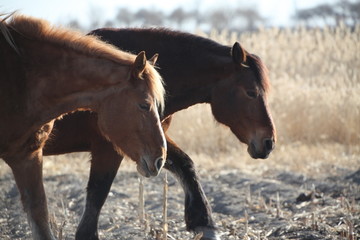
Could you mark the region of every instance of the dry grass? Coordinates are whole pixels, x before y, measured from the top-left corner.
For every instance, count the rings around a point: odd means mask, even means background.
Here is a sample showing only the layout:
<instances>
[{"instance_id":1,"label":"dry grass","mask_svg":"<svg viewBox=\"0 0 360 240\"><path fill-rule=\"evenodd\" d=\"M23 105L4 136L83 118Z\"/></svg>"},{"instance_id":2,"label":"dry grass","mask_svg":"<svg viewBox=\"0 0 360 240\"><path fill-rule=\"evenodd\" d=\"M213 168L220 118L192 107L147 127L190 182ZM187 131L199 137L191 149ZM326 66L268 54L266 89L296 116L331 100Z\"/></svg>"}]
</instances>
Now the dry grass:
<instances>
[{"instance_id":1,"label":"dry grass","mask_svg":"<svg viewBox=\"0 0 360 240\"><path fill-rule=\"evenodd\" d=\"M231 46L237 39L247 50L260 56L269 68L272 87L269 99L270 105L278 133L277 149L270 158L270 166L274 168L274 161L278 164L287 164L283 167L293 170L301 169L313 172L324 164L329 165L333 164L351 168L360 167L360 71L360 25L353 31L343 25L334 29L311 29L299 28L294 30L264 29L257 33L237 35L230 34L225 31L220 33L212 32L210 38ZM221 164L231 164L240 159L247 165L251 162L245 150L227 129L216 126L211 115L209 107L205 105L198 105L187 110L177 113L169 133L179 145L188 152L196 155L200 158L212 158Z\"/></svg>"}]
</instances>

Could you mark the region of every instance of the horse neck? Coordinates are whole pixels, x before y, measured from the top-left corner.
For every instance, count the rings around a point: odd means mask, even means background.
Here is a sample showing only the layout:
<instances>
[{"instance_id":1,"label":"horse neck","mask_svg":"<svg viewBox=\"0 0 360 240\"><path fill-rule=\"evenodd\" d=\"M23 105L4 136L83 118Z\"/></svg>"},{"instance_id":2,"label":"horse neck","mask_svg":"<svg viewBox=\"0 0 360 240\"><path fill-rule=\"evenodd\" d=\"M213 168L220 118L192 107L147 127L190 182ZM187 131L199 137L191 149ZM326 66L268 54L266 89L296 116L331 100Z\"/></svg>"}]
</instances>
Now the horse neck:
<instances>
[{"instance_id":1,"label":"horse neck","mask_svg":"<svg viewBox=\"0 0 360 240\"><path fill-rule=\"evenodd\" d=\"M27 76L28 85L31 84L27 109L31 109L32 115L39 119L46 121L57 117L64 113L70 112L75 110L86 109L96 110L100 101L108 95L124 87L129 76L129 66L120 65L110 60L94 56L90 56L70 49L60 49L50 44L38 43L32 43L33 47L28 49L25 54L31 60L26 63L25 68L32 69Z\"/></svg>"},{"instance_id":2,"label":"horse neck","mask_svg":"<svg viewBox=\"0 0 360 240\"><path fill-rule=\"evenodd\" d=\"M165 117L173 113L199 103L209 103L211 100L211 92L215 83L222 80L226 74L224 70L228 65L232 64L232 60L230 56L230 47L225 46L208 41L201 38L180 33L175 33L167 30L141 29L131 29L124 29L115 30L102 29L96 30L90 33L100 36L102 40L110 43L120 48L136 53L145 50L147 54L151 56L158 52L159 56L157 63L160 73L164 79L167 93L166 104L163 117Z\"/></svg>"},{"instance_id":3,"label":"horse neck","mask_svg":"<svg viewBox=\"0 0 360 240\"><path fill-rule=\"evenodd\" d=\"M230 54L230 47L224 46L202 38L191 35L181 34L159 30L148 30L125 29L117 31L95 31L95 34L102 36L103 40L112 43L122 49L126 49L130 51L137 52L144 50L151 56L156 53L160 54L158 62L160 73L165 81L167 96L166 105L164 115L165 116L199 103L209 103L211 100L211 93L214 85L228 74L225 70L229 65L233 66Z\"/></svg>"},{"instance_id":4,"label":"horse neck","mask_svg":"<svg viewBox=\"0 0 360 240\"><path fill-rule=\"evenodd\" d=\"M183 58L180 63L177 64L179 67L178 71L168 71L162 74L166 82L167 90L169 96L166 105L165 115L169 115L175 112L189 107L196 104L203 103L211 103L211 96L214 86L220 81L228 76L230 72L225 69L231 69L232 63L230 56L220 55L217 53L207 53L205 54L198 54L195 56L188 56ZM171 70L174 68L165 66L162 68ZM187 59L193 59L188 62ZM165 61L163 65L167 65Z\"/></svg>"}]
</instances>

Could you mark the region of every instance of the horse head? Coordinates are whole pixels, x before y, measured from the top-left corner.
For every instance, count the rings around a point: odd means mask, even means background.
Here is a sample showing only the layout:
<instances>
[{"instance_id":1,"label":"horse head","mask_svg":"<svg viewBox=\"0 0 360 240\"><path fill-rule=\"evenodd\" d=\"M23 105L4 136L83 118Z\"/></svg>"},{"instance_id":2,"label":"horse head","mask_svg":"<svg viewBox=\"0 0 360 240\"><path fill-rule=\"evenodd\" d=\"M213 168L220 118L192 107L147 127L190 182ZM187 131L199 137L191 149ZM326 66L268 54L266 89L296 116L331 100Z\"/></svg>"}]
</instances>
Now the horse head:
<instances>
[{"instance_id":1,"label":"horse head","mask_svg":"<svg viewBox=\"0 0 360 240\"><path fill-rule=\"evenodd\" d=\"M116 150L136 161L137 165L137 169L140 174L146 177L154 176L158 175L165 162L166 156L166 142L159 118L159 107L162 108L164 101L164 90L161 78L152 65L155 61L147 61L144 52L141 52L136 58L133 65L130 70L128 84L122 89L120 93L115 93L106 98L103 102L99 113L98 124L103 135L113 143Z\"/></svg>"},{"instance_id":2,"label":"horse head","mask_svg":"<svg viewBox=\"0 0 360 240\"><path fill-rule=\"evenodd\" d=\"M267 102L267 96L269 87L268 76L268 72L259 57L248 53L241 47L239 43L235 43L231 50L231 63L227 64L225 71L227 76L220 81L218 81L213 89L211 97L211 106L213 114L216 120L223 124L227 125L240 141L248 145L248 151L252 158L267 158L270 153L274 148L276 139L276 131Z\"/></svg>"}]
</instances>

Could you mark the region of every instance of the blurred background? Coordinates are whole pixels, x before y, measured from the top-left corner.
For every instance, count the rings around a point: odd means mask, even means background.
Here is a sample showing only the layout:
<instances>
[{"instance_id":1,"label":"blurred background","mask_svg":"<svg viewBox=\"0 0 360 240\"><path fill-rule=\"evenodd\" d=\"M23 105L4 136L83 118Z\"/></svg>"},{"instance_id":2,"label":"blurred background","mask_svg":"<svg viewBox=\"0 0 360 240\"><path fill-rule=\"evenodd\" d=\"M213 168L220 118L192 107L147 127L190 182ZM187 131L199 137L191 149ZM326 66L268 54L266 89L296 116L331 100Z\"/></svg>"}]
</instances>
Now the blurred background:
<instances>
[{"instance_id":1,"label":"blurred background","mask_svg":"<svg viewBox=\"0 0 360 240\"><path fill-rule=\"evenodd\" d=\"M238 40L247 50L260 56L269 69L272 88L269 98L269 102L278 133L278 142L275 150L268 161L255 161L248 156L245 145L241 144L227 129L215 123L208 105L198 105L175 114L169 134L198 164L209 168L230 167L240 167L243 171L247 169L253 173L257 171L261 174L276 168L300 172L310 175L336 173L344 169L356 170L360 168L360 1L356 0L256 0L252 1L234 0L175 0L171 1L159 0L155 1L143 0L130 1L106 0L97 1L73 0L52 1L44 0L21 1L17 0L2 0L0 4L3 13L17 10L21 13L45 19L56 25L62 25L86 32L99 27L153 27L160 26L189 32L210 38L224 45L231 45Z\"/></svg>"},{"instance_id":2,"label":"blurred background","mask_svg":"<svg viewBox=\"0 0 360 240\"><path fill-rule=\"evenodd\" d=\"M197 29L208 31L214 28L218 30L225 28L230 31L255 31L259 26L270 27L274 26L283 27L292 27L301 23L311 26L338 25L341 21L353 27L360 17L359 1L353 0L256 0L252 1L236 0L225 0L221 1L211 0L175 0L171 1L161 0L154 1L144 0L131 1L117 0L66 0L58 1L36 0L31 1L13 0L2 0L0 4L2 12L18 10L22 13L37 17L44 18L55 24L63 24L87 30L107 26L121 27L130 26L161 26L190 31Z\"/></svg>"}]
</instances>

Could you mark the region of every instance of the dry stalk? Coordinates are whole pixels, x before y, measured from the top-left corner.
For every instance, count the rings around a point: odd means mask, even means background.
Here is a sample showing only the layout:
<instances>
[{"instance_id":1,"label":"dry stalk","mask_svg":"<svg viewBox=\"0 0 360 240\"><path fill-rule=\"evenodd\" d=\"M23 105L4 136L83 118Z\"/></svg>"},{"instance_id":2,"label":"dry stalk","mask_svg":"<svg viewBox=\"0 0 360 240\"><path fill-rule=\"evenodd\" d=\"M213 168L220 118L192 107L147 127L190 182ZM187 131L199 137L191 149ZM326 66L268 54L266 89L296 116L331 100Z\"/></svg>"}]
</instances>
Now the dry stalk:
<instances>
[{"instance_id":1,"label":"dry stalk","mask_svg":"<svg viewBox=\"0 0 360 240\"><path fill-rule=\"evenodd\" d=\"M280 206L280 201L279 192L277 192L276 197L276 214L277 218L280 218L282 216Z\"/></svg>"},{"instance_id":2,"label":"dry stalk","mask_svg":"<svg viewBox=\"0 0 360 240\"><path fill-rule=\"evenodd\" d=\"M266 203L264 198L261 193L261 191L259 191L259 201L260 207L262 207L267 213L269 209Z\"/></svg>"},{"instance_id":3,"label":"dry stalk","mask_svg":"<svg viewBox=\"0 0 360 240\"><path fill-rule=\"evenodd\" d=\"M350 215L351 214L356 211L357 206L356 208L357 204L356 203L355 197L352 197L351 200L351 207L350 205L351 209Z\"/></svg>"},{"instance_id":4,"label":"dry stalk","mask_svg":"<svg viewBox=\"0 0 360 240\"><path fill-rule=\"evenodd\" d=\"M144 189L143 178L141 175L139 178L139 206L138 211L140 224L144 224L144 231L146 235L146 233L148 228L148 224L145 216L144 199Z\"/></svg>"},{"instance_id":5,"label":"dry stalk","mask_svg":"<svg viewBox=\"0 0 360 240\"><path fill-rule=\"evenodd\" d=\"M65 206L64 199L65 198L61 198L61 205L63 212L63 214L66 221L67 218L67 210Z\"/></svg>"},{"instance_id":6,"label":"dry stalk","mask_svg":"<svg viewBox=\"0 0 360 240\"><path fill-rule=\"evenodd\" d=\"M346 217L345 219L344 217L344 222L345 222L348 228L348 235L347 233L348 240L355 240L354 227L352 222Z\"/></svg>"},{"instance_id":7,"label":"dry stalk","mask_svg":"<svg viewBox=\"0 0 360 240\"><path fill-rule=\"evenodd\" d=\"M53 213L50 217L49 219L50 227L55 235L57 235L57 239L60 240L64 239L63 236L63 230L66 224L66 220L64 220L61 224L57 224L57 219L55 213Z\"/></svg>"},{"instance_id":8,"label":"dry stalk","mask_svg":"<svg viewBox=\"0 0 360 240\"><path fill-rule=\"evenodd\" d=\"M203 232L199 232L201 233L196 234L195 238L192 240L200 240L202 238L203 234Z\"/></svg>"},{"instance_id":9,"label":"dry stalk","mask_svg":"<svg viewBox=\"0 0 360 240\"><path fill-rule=\"evenodd\" d=\"M58 240L60 240L64 239L63 236L63 230L65 226L66 222L67 221L63 221L63 222L59 228L58 236Z\"/></svg>"},{"instance_id":10,"label":"dry stalk","mask_svg":"<svg viewBox=\"0 0 360 240\"><path fill-rule=\"evenodd\" d=\"M248 226L248 218L249 220L248 214L246 208L244 212L245 216L245 235L248 235L249 231Z\"/></svg>"},{"instance_id":11,"label":"dry stalk","mask_svg":"<svg viewBox=\"0 0 360 240\"><path fill-rule=\"evenodd\" d=\"M312 213L311 215L311 219L312 225L311 223L312 230L318 230L318 225L316 219L315 213Z\"/></svg>"},{"instance_id":12,"label":"dry stalk","mask_svg":"<svg viewBox=\"0 0 360 240\"><path fill-rule=\"evenodd\" d=\"M163 183L164 181L163 197L163 240L167 240L168 227L167 218L167 202L168 186L167 173L166 171L164 176Z\"/></svg>"},{"instance_id":13,"label":"dry stalk","mask_svg":"<svg viewBox=\"0 0 360 240\"><path fill-rule=\"evenodd\" d=\"M141 175L139 178L139 207L138 211L140 223L142 223L145 219L144 202L144 191L143 178Z\"/></svg>"},{"instance_id":14,"label":"dry stalk","mask_svg":"<svg viewBox=\"0 0 360 240\"><path fill-rule=\"evenodd\" d=\"M316 196L315 198L316 192L316 188L315 184L312 184L311 197L311 203L315 203L316 201Z\"/></svg>"},{"instance_id":15,"label":"dry stalk","mask_svg":"<svg viewBox=\"0 0 360 240\"><path fill-rule=\"evenodd\" d=\"M169 234L167 234L167 238L168 236L170 240L178 240Z\"/></svg>"},{"instance_id":16,"label":"dry stalk","mask_svg":"<svg viewBox=\"0 0 360 240\"><path fill-rule=\"evenodd\" d=\"M66 221L68 220L67 215L68 217L67 210L65 207L65 205L63 199L64 198L61 198L61 202L63 211L64 219L65 219L61 225L59 231L58 235L58 239L61 240L63 239L63 231L65 224L66 226Z\"/></svg>"},{"instance_id":17,"label":"dry stalk","mask_svg":"<svg viewBox=\"0 0 360 240\"><path fill-rule=\"evenodd\" d=\"M353 209L352 205L348 199L346 199L343 195L341 198L341 204L343 208L345 208L351 215L351 213Z\"/></svg>"},{"instance_id":18,"label":"dry stalk","mask_svg":"<svg viewBox=\"0 0 360 240\"><path fill-rule=\"evenodd\" d=\"M249 206L249 207L253 206L252 201L251 190L250 185L248 185L246 193L246 202Z\"/></svg>"}]
</instances>

